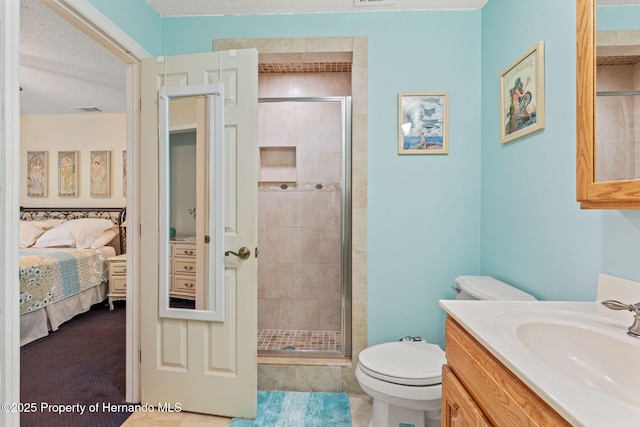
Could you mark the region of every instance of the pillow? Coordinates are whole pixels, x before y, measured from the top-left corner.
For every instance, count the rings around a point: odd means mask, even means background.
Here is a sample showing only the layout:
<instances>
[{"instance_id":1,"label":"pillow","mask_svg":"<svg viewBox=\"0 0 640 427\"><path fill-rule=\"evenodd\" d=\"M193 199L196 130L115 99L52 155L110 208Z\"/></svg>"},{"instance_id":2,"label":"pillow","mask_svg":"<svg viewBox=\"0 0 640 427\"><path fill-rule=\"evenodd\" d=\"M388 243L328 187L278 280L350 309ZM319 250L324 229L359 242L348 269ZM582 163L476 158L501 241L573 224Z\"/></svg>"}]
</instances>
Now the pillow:
<instances>
[{"instance_id":1,"label":"pillow","mask_svg":"<svg viewBox=\"0 0 640 427\"><path fill-rule=\"evenodd\" d=\"M119 228L116 224L114 226L104 231L91 243L90 248L93 249L97 249L106 245L112 241L118 234Z\"/></svg>"},{"instance_id":2,"label":"pillow","mask_svg":"<svg viewBox=\"0 0 640 427\"><path fill-rule=\"evenodd\" d=\"M107 219L93 218L82 218L78 219L70 220L47 231L36 241L34 247L65 247L88 248L101 233L114 226L113 222Z\"/></svg>"},{"instance_id":3,"label":"pillow","mask_svg":"<svg viewBox=\"0 0 640 427\"><path fill-rule=\"evenodd\" d=\"M32 246L36 241L45 231L63 223L65 219L50 219L46 220L38 220L34 221L22 220L20 222L20 248L27 248Z\"/></svg>"}]
</instances>

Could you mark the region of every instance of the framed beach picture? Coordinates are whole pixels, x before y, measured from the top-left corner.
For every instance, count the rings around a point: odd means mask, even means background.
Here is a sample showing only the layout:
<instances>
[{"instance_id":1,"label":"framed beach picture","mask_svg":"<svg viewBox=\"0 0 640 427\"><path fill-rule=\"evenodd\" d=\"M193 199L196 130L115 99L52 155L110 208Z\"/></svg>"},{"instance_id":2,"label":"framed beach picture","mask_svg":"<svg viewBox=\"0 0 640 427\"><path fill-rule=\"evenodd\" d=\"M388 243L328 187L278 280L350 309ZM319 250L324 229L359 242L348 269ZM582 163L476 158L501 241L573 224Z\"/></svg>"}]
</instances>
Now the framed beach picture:
<instances>
[{"instance_id":1,"label":"framed beach picture","mask_svg":"<svg viewBox=\"0 0 640 427\"><path fill-rule=\"evenodd\" d=\"M90 151L90 193L91 197L111 197L111 164L110 151Z\"/></svg>"},{"instance_id":2,"label":"framed beach picture","mask_svg":"<svg viewBox=\"0 0 640 427\"><path fill-rule=\"evenodd\" d=\"M27 196L32 197L48 197L48 151L27 151Z\"/></svg>"},{"instance_id":3,"label":"framed beach picture","mask_svg":"<svg viewBox=\"0 0 640 427\"><path fill-rule=\"evenodd\" d=\"M78 151L58 151L58 197L78 197L79 193L78 186Z\"/></svg>"},{"instance_id":4,"label":"framed beach picture","mask_svg":"<svg viewBox=\"0 0 640 427\"><path fill-rule=\"evenodd\" d=\"M399 135L398 150L399 154L447 154L449 149L448 136L448 93L400 93L398 101L399 116L398 131Z\"/></svg>"},{"instance_id":5,"label":"framed beach picture","mask_svg":"<svg viewBox=\"0 0 640 427\"><path fill-rule=\"evenodd\" d=\"M506 143L536 131L544 129L545 125L544 102L544 44L541 40L501 73L500 80L500 91L501 142Z\"/></svg>"}]
</instances>

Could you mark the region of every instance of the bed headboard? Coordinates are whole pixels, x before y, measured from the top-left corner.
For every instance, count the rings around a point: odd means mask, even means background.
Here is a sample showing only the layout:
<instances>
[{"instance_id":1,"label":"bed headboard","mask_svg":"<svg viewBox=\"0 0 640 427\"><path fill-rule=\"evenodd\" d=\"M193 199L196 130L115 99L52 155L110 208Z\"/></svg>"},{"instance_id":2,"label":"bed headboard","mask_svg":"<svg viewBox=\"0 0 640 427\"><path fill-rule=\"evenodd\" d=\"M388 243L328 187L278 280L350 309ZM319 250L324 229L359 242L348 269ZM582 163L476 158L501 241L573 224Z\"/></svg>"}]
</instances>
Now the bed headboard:
<instances>
[{"instance_id":1,"label":"bed headboard","mask_svg":"<svg viewBox=\"0 0 640 427\"><path fill-rule=\"evenodd\" d=\"M44 207L30 208L20 206L20 220L30 220L63 219L68 220L84 218L95 218L110 219L119 229L119 248L121 253L126 253L126 208L119 207L113 208L46 208Z\"/></svg>"}]
</instances>

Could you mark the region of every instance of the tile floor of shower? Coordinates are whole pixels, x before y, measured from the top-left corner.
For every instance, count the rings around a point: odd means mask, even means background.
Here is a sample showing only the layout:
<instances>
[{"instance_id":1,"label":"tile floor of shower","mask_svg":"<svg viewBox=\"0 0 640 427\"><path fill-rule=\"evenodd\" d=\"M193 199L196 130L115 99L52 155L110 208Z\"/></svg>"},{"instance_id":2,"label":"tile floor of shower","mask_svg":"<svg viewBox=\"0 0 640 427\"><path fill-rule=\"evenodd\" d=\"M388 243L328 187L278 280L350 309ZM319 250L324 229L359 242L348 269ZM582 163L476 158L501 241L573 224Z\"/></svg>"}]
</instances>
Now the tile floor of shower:
<instances>
[{"instance_id":1,"label":"tile floor of shower","mask_svg":"<svg viewBox=\"0 0 640 427\"><path fill-rule=\"evenodd\" d=\"M340 331L323 331L301 330L262 329L258 331L258 351L319 351L342 352L342 340Z\"/></svg>"}]
</instances>

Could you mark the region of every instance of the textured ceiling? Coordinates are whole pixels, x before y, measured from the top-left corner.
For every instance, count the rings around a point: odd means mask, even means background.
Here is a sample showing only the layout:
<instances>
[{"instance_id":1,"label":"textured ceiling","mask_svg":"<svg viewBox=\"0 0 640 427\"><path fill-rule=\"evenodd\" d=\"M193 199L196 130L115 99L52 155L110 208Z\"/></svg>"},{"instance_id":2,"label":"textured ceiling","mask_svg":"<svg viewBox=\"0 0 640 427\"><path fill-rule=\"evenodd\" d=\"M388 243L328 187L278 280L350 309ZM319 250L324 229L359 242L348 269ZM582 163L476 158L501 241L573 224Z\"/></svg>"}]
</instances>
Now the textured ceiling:
<instances>
[{"instance_id":1,"label":"textured ceiling","mask_svg":"<svg viewBox=\"0 0 640 427\"><path fill-rule=\"evenodd\" d=\"M77 113L72 107L96 107L107 112L126 112L126 65L54 12L37 0L22 0L20 14L20 60L21 114L62 114Z\"/></svg>"}]
</instances>

